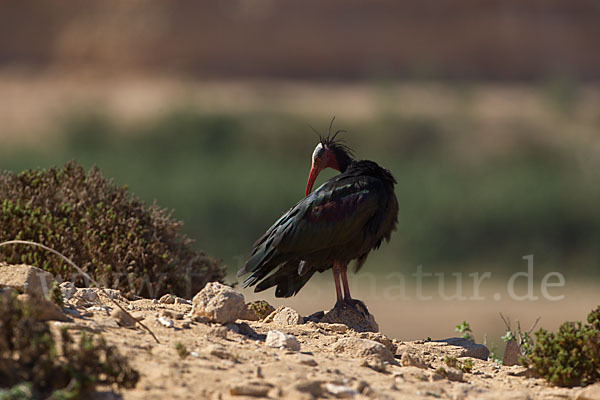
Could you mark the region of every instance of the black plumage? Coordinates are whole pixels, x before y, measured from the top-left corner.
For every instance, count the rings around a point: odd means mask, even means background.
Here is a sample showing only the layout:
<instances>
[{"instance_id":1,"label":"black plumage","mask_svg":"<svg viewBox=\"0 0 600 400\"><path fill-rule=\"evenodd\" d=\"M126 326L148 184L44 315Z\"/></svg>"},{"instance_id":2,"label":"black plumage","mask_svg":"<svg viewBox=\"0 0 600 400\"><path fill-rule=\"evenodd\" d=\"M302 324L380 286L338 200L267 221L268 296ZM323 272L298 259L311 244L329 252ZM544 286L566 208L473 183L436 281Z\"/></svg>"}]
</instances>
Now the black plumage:
<instances>
[{"instance_id":1,"label":"black plumage","mask_svg":"<svg viewBox=\"0 0 600 400\"><path fill-rule=\"evenodd\" d=\"M371 250L378 248L384 239L388 241L397 224L398 202L394 192L395 180L389 171L370 161L354 161L350 150L331 139L322 139L313 156L313 170L319 162L327 164L316 169L315 177L325 167L337 168L342 173L329 180L312 193L308 195L280 217L254 245L250 257L238 273L238 277L247 273L251 274L244 282L244 287L256 285L255 291L261 291L276 286L276 297L288 297L296 294L317 271L322 272L333 267L338 299L341 300L341 289L337 280L341 269L347 299L351 300L346 279L346 265L353 260L357 261L356 270L361 268ZM314 179L312 169L306 193L310 192Z\"/></svg>"}]
</instances>

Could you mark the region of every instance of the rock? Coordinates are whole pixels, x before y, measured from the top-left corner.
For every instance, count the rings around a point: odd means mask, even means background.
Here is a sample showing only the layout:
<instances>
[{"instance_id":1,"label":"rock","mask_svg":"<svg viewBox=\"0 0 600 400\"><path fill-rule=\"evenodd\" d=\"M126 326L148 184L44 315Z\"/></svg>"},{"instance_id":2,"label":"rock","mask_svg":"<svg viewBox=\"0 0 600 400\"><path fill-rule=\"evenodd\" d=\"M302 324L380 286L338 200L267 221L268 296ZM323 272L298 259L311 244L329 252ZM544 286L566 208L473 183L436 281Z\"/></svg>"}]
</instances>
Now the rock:
<instances>
[{"instance_id":1,"label":"rock","mask_svg":"<svg viewBox=\"0 0 600 400\"><path fill-rule=\"evenodd\" d=\"M600 383L595 383L597 384L594 384L584 388L578 392L577 393L575 399L578 400L600 400Z\"/></svg>"},{"instance_id":2,"label":"rock","mask_svg":"<svg viewBox=\"0 0 600 400\"><path fill-rule=\"evenodd\" d=\"M210 322L224 323L234 322L238 319L246 307L243 295L235 291L231 287L215 282L210 282L199 292L193 297L193 307L192 312L195 317L208 320Z\"/></svg>"},{"instance_id":3,"label":"rock","mask_svg":"<svg viewBox=\"0 0 600 400\"><path fill-rule=\"evenodd\" d=\"M210 336L219 338L226 339L228 334L229 329L224 326L214 326L210 328L211 329L207 332L207 336Z\"/></svg>"},{"instance_id":4,"label":"rock","mask_svg":"<svg viewBox=\"0 0 600 400\"><path fill-rule=\"evenodd\" d=\"M390 339L386 336L378 332L364 332L360 334L360 338L372 340L380 343L387 347L394 355L397 350L397 345Z\"/></svg>"},{"instance_id":5,"label":"rock","mask_svg":"<svg viewBox=\"0 0 600 400\"><path fill-rule=\"evenodd\" d=\"M368 396L371 391L372 393L372 391L369 385L366 381L362 380L355 382L355 390L358 392Z\"/></svg>"},{"instance_id":6,"label":"rock","mask_svg":"<svg viewBox=\"0 0 600 400\"><path fill-rule=\"evenodd\" d=\"M295 390L300 391L298 392L308 393L314 397L318 398L323 396L323 392L322 385L322 381L314 380L302 380L294 386Z\"/></svg>"},{"instance_id":7,"label":"rock","mask_svg":"<svg viewBox=\"0 0 600 400\"><path fill-rule=\"evenodd\" d=\"M342 353L352 357L374 358L383 362L395 363L394 356L390 350L382 344L371 340L352 337L339 339L333 346L333 351L338 354Z\"/></svg>"},{"instance_id":8,"label":"rock","mask_svg":"<svg viewBox=\"0 0 600 400\"><path fill-rule=\"evenodd\" d=\"M173 320L170 319L163 316L162 316L157 319L157 320L159 323L167 328L171 328L174 327L174 323Z\"/></svg>"},{"instance_id":9,"label":"rock","mask_svg":"<svg viewBox=\"0 0 600 400\"><path fill-rule=\"evenodd\" d=\"M503 359L502 364L505 366L519 365L519 360L522 355L519 346L514 338L508 341L506 345Z\"/></svg>"},{"instance_id":10,"label":"rock","mask_svg":"<svg viewBox=\"0 0 600 400\"><path fill-rule=\"evenodd\" d=\"M267 302L263 300L259 300L253 302L247 303L245 309L240 317L241 320L258 321L264 319L268 316L276 309Z\"/></svg>"},{"instance_id":11,"label":"rock","mask_svg":"<svg viewBox=\"0 0 600 400\"><path fill-rule=\"evenodd\" d=\"M305 322L320 322L322 318L323 318L325 314L324 311L319 311L310 315L305 318Z\"/></svg>"},{"instance_id":12,"label":"rock","mask_svg":"<svg viewBox=\"0 0 600 400\"><path fill-rule=\"evenodd\" d=\"M76 292L73 297L77 305L81 306L85 306L98 303L100 300L96 290L89 288L78 288Z\"/></svg>"},{"instance_id":13,"label":"rock","mask_svg":"<svg viewBox=\"0 0 600 400\"><path fill-rule=\"evenodd\" d=\"M240 330L238 325L235 323L229 323L222 326L225 327L227 331L232 332L238 334L240 334Z\"/></svg>"},{"instance_id":14,"label":"rock","mask_svg":"<svg viewBox=\"0 0 600 400\"><path fill-rule=\"evenodd\" d=\"M273 323L279 326L285 327L285 326L302 324L305 320L296 311L288 307L281 306L267 316L264 320L265 323Z\"/></svg>"},{"instance_id":15,"label":"rock","mask_svg":"<svg viewBox=\"0 0 600 400\"><path fill-rule=\"evenodd\" d=\"M168 318L179 320L183 319L183 314L172 310L164 309L162 310L161 311L161 316Z\"/></svg>"},{"instance_id":16,"label":"rock","mask_svg":"<svg viewBox=\"0 0 600 400\"><path fill-rule=\"evenodd\" d=\"M448 368L446 372L446 377L451 381L462 382L463 380L463 371L460 370L455 368Z\"/></svg>"},{"instance_id":17,"label":"rock","mask_svg":"<svg viewBox=\"0 0 600 400\"><path fill-rule=\"evenodd\" d=\"M330 323L338 323L343 324L359 332L379 332L379 327L374 318L365 308L364 312L359 312L354 308L344 304L344 305L335 307L325 314L319 322Z\"/></svg>"},{"instance_id":18,"label":"rock","mask_svg":"<svg viewBox=\"0 0 600 400\"><path fill-rule=\"evenodd\" d=\"M489 353L487 347L481 344L477 344L470 340L458 337L451 338L440 340L436 340L428 343L446 344L452 348L445 348L444 351L449 353L448 355L456 357L470 357L483 360L487 360Z\"/></svg>"},{"instance_id":19,"label":"rock","mask_svg":"<svg viewBox=\"0 0 600 400\"><path fill-rule=\"evenodd\" d=\"M552 389L543 390L539 395L539 400L569 400L574 398L572 390L565 388L556 388ZM597 399L600 399L598 396Z\"/></svg>"},{"instance_id":20,"label":"rock","mask_svg":"<svg viewBox=\"0 0 600 400\"><path fill-rule=\"evenodd\" d=\"M170 294L166 294L164 295L157 301L161 304L175 304L176 299L175 296L174 296Z\"/></svg>"},{"instance_id":21,"label":"rock","mask_svg":"<svg viewBox=\"0 0 600 400\"><path fill-rule=\"evenodd\" d=\"M112 289L111 288L95 289L95 288L91 290L93 290L97 291L97 294L101 294L107 297L112 300L123 299L120 290Z\"/></svg>"},{"instance_id":22,"label":"rock","mask_svg":"<svg viewBox=\"0 0 600 400\"><path fill-rule=\"evenodd\" d=\"M333 332L342 333L343 333L347 332L349 328L346 325L338 323L322 323L323 328Z\"/></svg>"},{"instance_id":23,"label":"rock","mask_svg":"<svg viewBox=\"0 0 600 400\"><path fill-rule=\"evenodd\" d=\"M47 295L54 279L51 274L36 267L25 265L10 265L2 263L0 266L0 288L7 287L13 288L22 293L38 297L42 297Z\"/></svg>"},{"instance_id":24,"label":"rock","mask_svg":"<svg viewBox=\"0 0 600 400\"><path fill-rule=\"evenodd\" d=\"M265 343L268 347L279 348L286 348L293 351L300 351L300 345L295 336L286 334L280 331L272 330L268 332Z\"/></svg>"},{"instance_id":25,"label":"rock","mask_svg":"<svg viewBox=\"0 0 600 400\"><path fill-rule=\"evenodd\" d=\"M224 347L219 345L211 345L207 346L206 351L209 355L214 356L218 358L226 360L237 361L237 358Z\"/></svg>"},{"instance_id":26,"label":"rock","mask_svg":"<svg viewBox=\"0 0 600 400\"><path fill-rule=\"evenodd\" d=\"M111 315L115 320L119 326L126 327L133 327L136 325L137 321L130 315L122 310L118 308L116 308L112 311Z\"/></svg>"},{"instance_id":27,"label":"rock","mask_svg":"<svg viewBox=\"0 0 600 400\"><path fill-rule=\"evenodd\" d=\"M71 282L64 282L59 285L64 302L69 300L74 296L77 291L77 289L73 283Z\"/></svg>"},{"instance_id":28,"label":"rock","mask_svg":"<svg viewBox=\"0 0 600 400\"><path fill-rule=\"evenodd\" d=\"M16 297L20 301L31 311L33 318L40 321L61 321L65 322L71 320L56 304L50 301L45 296L38 296L27 294L21 294Z\"/></svg>"},{"instance_id":29,"label":"rock","mask_svg":"<svg viewBox=\"0 0 600 400\"><path fill-rule=\"evenodd\" d=\"M94 312L102 312L106 314L106 315L110 315L111 308L103 305L104 306L92 306L87 308L86 310L93 313Z\"/></svg>"},{"instance_id":30,"label":"rock","mask_svg":"<svg viewBox=\"0 0 600 400\"><path fill-rule=\"evenodd\" d=\"M360 366L366 367L372 369L377 372L384 373L388 373L387 365L389 364L377 358L373 357L370 357L365 359L361 362Z\"/></svg>"},{"instance_id":31,"label":"rock","mask_svg":"<svg viewBox=\"0 0 600 400\"><path fill-rule=\"evenodd\" d=\"M273 386L269 384L263 383L249 383L233 386L230 390L230 394L233 396L239 396L262 397L266 397Z\"/></svg>"},{"instance_id":32,"label":"rock","mask_svg":"<svg viewBox=\"0 0 600 400\"><path fill-rule=\"evenodd\" d=\"M175 303L173 304L180 305L192 305L192 302L189 300L183 298L177 297L175 297Z\"/></svg>"},{"instance_id":33,"label":"rock","mask_svg":"<svg viewBox=\"0 0 600 400\"><path fill-rule=\"evenodd\" d=\"M317 366L318 364L313 357L306 354L300 354L302 353L294 355L294 359L295 361L301 364L309 366Z\"/></svg>"},{"instance_id":34,"label":"rock","mask_svg":"<svg viewBox=\"0 0 600 400\"><path fill-rule=\"evenodd\" d=\"M256 331L246 323L242 322L242 323L238 324L239 333L245 336L251 338L256 339L260 338Z\"/></svg>"},{"instance_id":35,"label":"rock","mask_svg":"<svg viewBox=\"0 0 600 400\"><path fill-rule=\"evenodd\" d=\"M414 354L412 354L407 351L406 351L402 353L402 354L400 362L401 365L406 367L407 366L413 366L418 368L425 369L429 368L429 365L422 361L420 357Z\"/></svg>"},{"instance_id":36,"label":"rock","mask_svg":"<svg viewBox=\"0 0 600 400\"><path fill-rule=\"evenodd\" d=\"M72 317L79 318L83 318L83 316L81 312L76 309L70 308L63 308L62 311L66 314Z\"/></svg>"},{"instance_id":37,"label":"rock","mask_svg":"<svg viewBox=\"0 0 600 400\"><path fill-rule=\"evenodd\" d=\"M341 385L330 383L325 384L325 389L336 397L339 398L350 398L354 396L360 394L356 390L350 387L343 385Z\"/></svg>"}]
</instances>

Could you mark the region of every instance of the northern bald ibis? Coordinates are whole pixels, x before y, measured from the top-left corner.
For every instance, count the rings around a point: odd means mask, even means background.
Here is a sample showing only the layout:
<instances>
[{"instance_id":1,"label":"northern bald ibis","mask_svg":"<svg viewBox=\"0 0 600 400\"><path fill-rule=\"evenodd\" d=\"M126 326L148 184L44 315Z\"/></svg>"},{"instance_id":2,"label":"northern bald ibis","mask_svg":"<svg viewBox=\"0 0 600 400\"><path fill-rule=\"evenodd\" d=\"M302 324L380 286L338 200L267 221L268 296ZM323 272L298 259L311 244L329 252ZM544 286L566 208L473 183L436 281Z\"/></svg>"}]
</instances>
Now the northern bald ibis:
<instances>
[{"instance_id":1,"label":"northern bald ibis","mask_svg":"<svg viewBox=\"0 0 600 400\"><path fill-rule=\"evenodd\" d=\"M285 213L256 241L249 258L238 272L238 277L248 273L252 273L243 283L244 287L256 285L255 293L276 286L276 297L289 297L295 295L317 271L321 272L332 268L337 297L336 307L346 304L355 307L359 303L366 309L360 301L351 298L347 276L347 266L350 261L356 260L355 272L362 267L370 251L379 247L383 239L388 241L397 224L398 202L394 192L395 179L388 170L371 161L354 159L352 150L335 138L340 131L331 136L331 126L327 137L319 136L319 141L312 155L312 164L306 188L306 197ZM320 172L327 168L332 168L341 172L311 193L315 181Z\"/></svg>"}]
</instances>

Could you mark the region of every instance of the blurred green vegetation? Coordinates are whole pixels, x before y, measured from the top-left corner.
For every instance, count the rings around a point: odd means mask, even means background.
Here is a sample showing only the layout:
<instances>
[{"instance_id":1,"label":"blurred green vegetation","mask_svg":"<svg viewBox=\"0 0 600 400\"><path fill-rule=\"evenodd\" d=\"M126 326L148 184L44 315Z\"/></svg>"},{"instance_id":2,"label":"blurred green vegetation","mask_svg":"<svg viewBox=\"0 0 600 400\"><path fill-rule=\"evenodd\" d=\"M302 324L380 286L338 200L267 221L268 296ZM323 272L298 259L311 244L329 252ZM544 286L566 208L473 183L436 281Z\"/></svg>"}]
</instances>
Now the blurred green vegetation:
<instances>
[{"instance_id":1,"label":"blurred green vegetation","mask_svg":"<svg viewBox=\"0 0 600 400\"><path fill-rule=\"evenodd\" d=\"M510 135L489 136L468 111L440 119L382 113L370 119L346 121L338 117L335 127L348 130L345 139L360 158L371 159L390 169L398 181L397 192L400 204L399 226L390 243L371 256L368 265L372 272L411 271L421 263L426 270L493 270L509 273L525 268L524 255L535 254L536 269L591 274L600 274L600 188L595 161L582 156L586 146L571 137L560 138L561 133L544 131L547 124L518 120L504 128ZM232 272L248 253L253 243L279 215L303 197L312 152L317 140L307 123L324 130L329 121L313 120L275 112L227 115L206 115L190 109L180 109L139 124L123 126L100 114L84 113L67 119L57 132L62 139L61 145L0 151L0 168L13 170L62 164L74 158L88 168L97 164L107 177L113 177L118 184L127 184L133 192L145 200L174 210L174 217L185 222L184 231L196 240L196 247L224 261ZM319 178L320 183L335 173L329 170Z\"/></svg>"}]
</instances>

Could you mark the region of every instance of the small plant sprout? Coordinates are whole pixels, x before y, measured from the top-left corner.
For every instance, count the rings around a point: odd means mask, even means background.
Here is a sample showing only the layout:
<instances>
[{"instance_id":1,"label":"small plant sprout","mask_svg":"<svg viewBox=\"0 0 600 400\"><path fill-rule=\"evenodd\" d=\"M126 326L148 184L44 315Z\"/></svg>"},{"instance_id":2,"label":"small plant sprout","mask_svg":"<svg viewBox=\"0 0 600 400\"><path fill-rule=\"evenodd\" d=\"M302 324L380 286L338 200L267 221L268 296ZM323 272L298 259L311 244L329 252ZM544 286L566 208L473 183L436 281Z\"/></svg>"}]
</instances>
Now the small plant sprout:
<instances>
[{"instance_id":1,"label":"small plant sprout","mask_svg":"<svg viewBox=\"0 0 600 400\"><path fill-rule=\"evenodd\" d=\"M175 348L178 354L181 359L185 359L189 354L189 353L185 345L181 342L176 342L175 344Z\"/></svg>"},{"instance_id":2,"label":"small plant sprout","mask_svg":"<svg viewBox=\"0 0 600 400\"><path fill-rule=\"evenodd\" d=\"M464 321L456 326L456 330L457 332L462 334L462 338L473 341L474 342L475 340L472 334L472 331L470 325L465 321Z\"/></svg>"}]
</instances>

